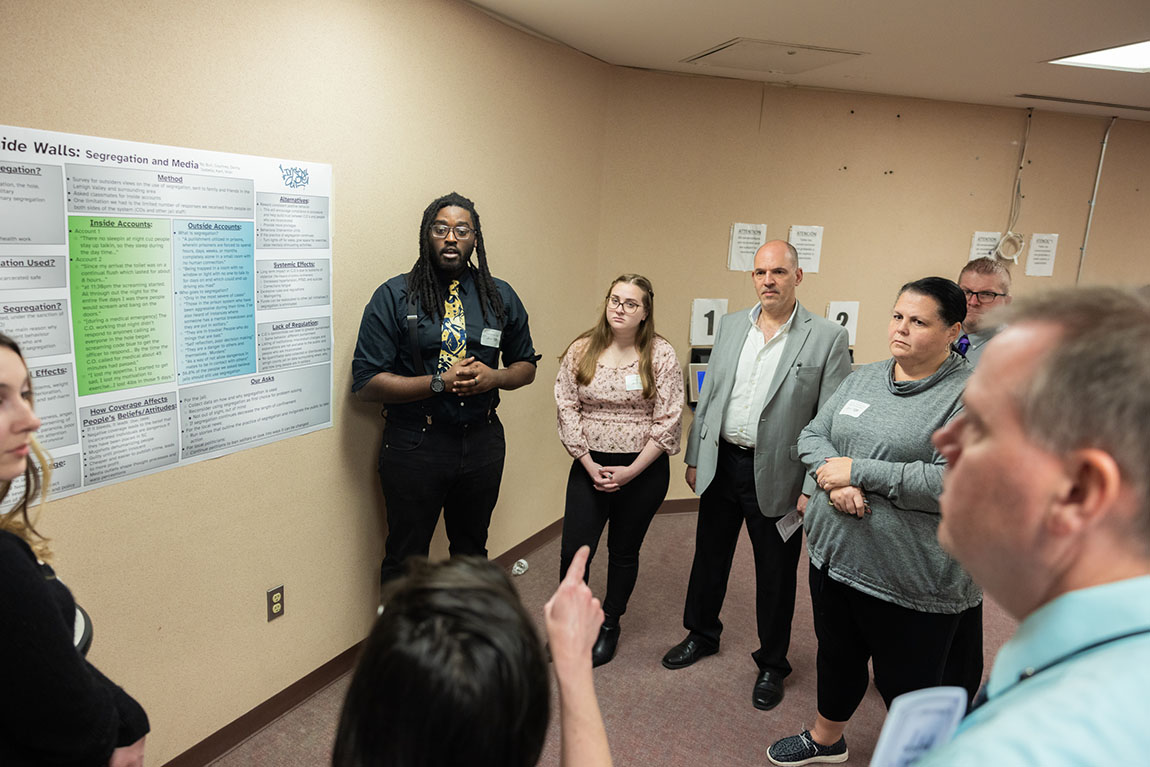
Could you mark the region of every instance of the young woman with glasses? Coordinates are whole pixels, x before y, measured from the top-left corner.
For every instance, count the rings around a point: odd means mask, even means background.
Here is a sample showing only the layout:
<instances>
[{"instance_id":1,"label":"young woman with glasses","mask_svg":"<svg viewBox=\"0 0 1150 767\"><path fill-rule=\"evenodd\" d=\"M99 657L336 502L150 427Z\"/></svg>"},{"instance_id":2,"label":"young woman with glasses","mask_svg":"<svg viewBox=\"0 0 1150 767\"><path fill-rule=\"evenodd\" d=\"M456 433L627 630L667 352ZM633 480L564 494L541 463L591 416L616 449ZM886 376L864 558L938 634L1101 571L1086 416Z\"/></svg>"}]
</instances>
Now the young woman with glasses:
<instances>
[{"instance_id":1,"label":"young woman with glasses","mask_svg":"<svg viewBox=\"0 0 1150 767\"><path fill-rule=\"evenodd\" d=\"M620 633L619 623L637 579L640 546L652 518L666 496L669 479L669 455L679 452L684 395L682 374L672 345L654 331L653 292L649 279L635 274L624 274L612 282L596 325L574 340L563 355L555 387L560 439L574 460L569 474L561 549L560 577L581 545L589 545L593 556L605 524L610 521L606 594L602 603L605 619L591 654L595 667L612 660Z\"/></svg>"}]
</instances>

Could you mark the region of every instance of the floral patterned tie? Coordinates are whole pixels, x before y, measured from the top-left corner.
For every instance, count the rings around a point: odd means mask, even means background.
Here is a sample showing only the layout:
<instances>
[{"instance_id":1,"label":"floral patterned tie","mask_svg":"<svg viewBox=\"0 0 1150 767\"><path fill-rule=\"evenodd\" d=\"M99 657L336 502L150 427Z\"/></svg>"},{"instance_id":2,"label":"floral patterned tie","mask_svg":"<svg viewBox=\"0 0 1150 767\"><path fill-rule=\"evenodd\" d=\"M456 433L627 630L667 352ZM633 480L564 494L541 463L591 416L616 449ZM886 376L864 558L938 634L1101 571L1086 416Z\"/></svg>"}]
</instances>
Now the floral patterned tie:
<instances>
[{"instance_id":1,"label":"floral patterned tie","mask_svg":"<svg viewBox=\"0 0 1150 767\"><path fill-rule=\"evenodd\" d=\"M467 339L464 312L459 291L459 280L453 280L449 286L449 291L445 301L441 337L441 348L437 367L437 371L442 374L452 367L455 363L466 356L466 345Z\"/></svg>"}]
</instances>

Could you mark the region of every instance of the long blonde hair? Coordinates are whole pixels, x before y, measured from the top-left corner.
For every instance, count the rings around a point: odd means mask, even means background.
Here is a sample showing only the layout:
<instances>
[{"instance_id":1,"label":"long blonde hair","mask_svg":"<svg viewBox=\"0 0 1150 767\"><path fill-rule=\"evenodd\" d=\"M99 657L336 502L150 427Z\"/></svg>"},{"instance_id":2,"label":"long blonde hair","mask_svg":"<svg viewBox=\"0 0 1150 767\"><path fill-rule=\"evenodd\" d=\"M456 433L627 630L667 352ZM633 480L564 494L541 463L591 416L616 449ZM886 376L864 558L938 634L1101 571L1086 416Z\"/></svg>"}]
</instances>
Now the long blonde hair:
<instances>
[{"instance_id":1,"label":"long blonde hair","mask_svg":"<svg viewBox=\"0 0 1150 767\"><path fill-rule=\"evenodd\" d=\"M35 529L33 519L35 514L30 512L30 505L39 498L41 507L50 485L51 469L51 460L34 438L30 442L30 455L23 474L24 484L22 496L10 510L0 514L0 529L14 534L23 539L41 559L46 559L50 553L47 546L48 539L43 536ZM23 360L23 356L17 343L5 334L0 333L0 348L7 348L13 351ZM12 481L0 481L0 506L6 500L12 485Z\"/></svg>"},{"instance_id":2,"label":"long blonde hair","mask_svg":"<svg viewBox=\"0 0 1150 767\"><path fill-rule=\"evenodd\" d=\"M606 317L607 305L615 285L622 283L634 285L643 291L643 306L647 316L640 323L635 341L639 351L639 372L643 388L643 398L650 399L655 396L656 390L652 359L653 342L657 335L654 330L654 293L649 279L639 274L623 274L613 280L605 296L596 325L578 336L568 347L561 359L575 342L585 338L589 340L575 368L575 377L578 384L585 386L589 384L595 375L598 358L610 344L613 336Z\"/></svg>"}]
</instances>

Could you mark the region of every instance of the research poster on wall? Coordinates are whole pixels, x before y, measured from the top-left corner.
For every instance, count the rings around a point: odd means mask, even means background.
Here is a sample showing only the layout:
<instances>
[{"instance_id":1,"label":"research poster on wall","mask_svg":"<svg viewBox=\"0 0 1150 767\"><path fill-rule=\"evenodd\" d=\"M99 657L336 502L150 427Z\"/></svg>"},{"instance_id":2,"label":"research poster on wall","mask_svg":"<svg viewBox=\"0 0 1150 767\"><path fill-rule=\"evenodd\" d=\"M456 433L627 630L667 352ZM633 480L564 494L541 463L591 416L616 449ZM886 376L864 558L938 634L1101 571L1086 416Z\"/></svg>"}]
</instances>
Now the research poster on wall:
<instances>
[{"instance_id":1,"label":"research poster on wall","mask_svg":"<svg viewBox=\"0 0 1150 767\"><path fill-rule=\"evenodd\" d=\"M331 165L231 154L5 126L0 126L0 330L19 342L28 365L41 427L37 438L53 459L52 497L60 497L330 427L332 423L332 320Z\"/></svg>"}]
</instances>

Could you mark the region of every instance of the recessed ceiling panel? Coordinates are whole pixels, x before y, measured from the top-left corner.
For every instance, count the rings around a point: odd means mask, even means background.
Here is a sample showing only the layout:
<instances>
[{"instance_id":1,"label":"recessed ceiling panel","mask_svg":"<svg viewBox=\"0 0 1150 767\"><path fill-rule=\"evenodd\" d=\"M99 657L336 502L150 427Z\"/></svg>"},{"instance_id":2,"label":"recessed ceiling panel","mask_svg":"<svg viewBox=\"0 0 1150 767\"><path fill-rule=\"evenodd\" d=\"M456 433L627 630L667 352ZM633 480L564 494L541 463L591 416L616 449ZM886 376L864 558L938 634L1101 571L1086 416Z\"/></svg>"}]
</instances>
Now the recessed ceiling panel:
<instances>
[{"instance_id":1,"label":"recessed ceiling panel","mask_svg":"<svg viewBox=\"0 0 1150 767\"><path fill-rule=\"evenodd\" d=\"M852 59L865 54L861 52L832 49L743 38L737 38L683 60L683 62L697 65L784 75L795 75Z\"/></svg>"}]
</instances>

